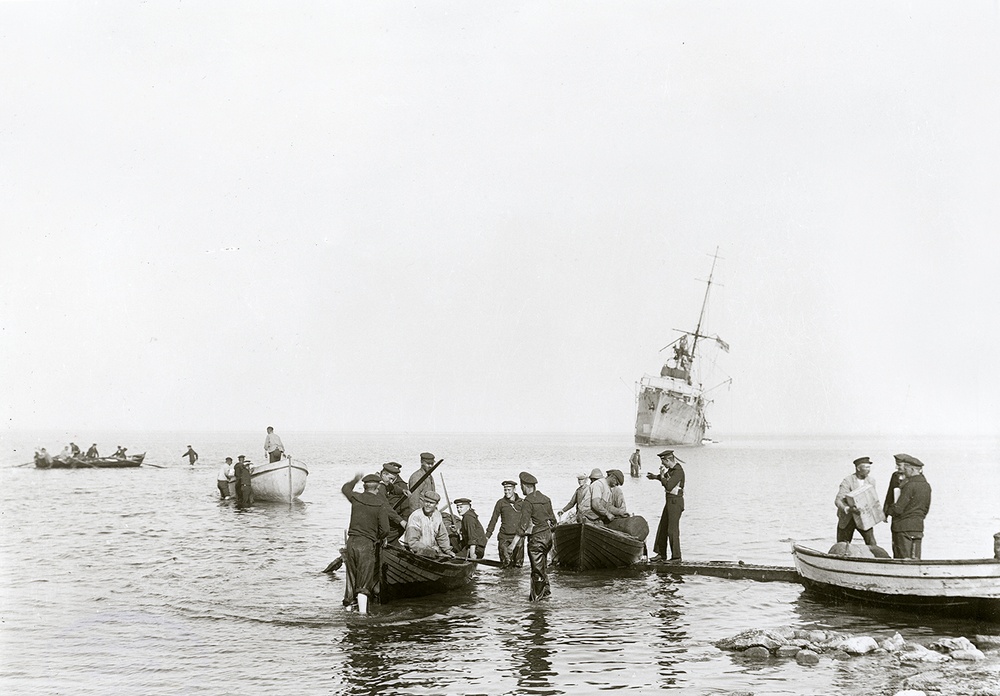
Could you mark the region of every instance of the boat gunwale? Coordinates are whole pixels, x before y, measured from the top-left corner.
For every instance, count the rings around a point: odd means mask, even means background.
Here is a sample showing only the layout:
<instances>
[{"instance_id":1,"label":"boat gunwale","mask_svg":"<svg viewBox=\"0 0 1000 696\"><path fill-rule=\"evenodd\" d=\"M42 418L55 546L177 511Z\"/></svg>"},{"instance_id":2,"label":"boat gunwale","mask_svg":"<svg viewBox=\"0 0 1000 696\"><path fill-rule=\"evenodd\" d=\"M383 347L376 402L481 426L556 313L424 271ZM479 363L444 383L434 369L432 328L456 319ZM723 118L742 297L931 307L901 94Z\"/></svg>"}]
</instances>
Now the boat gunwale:
<instances>
[{"instance_id":1,"label":"boat gunwale","mask_svg":"<svg viewBox=\"0 0 1000 696\"><path fill-rule=\"evenodd\" d=\"M801 555L825 558L840 562L909 567L926 567L934 565L951 566L974 565L986 566L1000 564L1000 559L994 558L972 559L914 559L876 558L845 556L839 556L821 552L795 543L793 549L793 556Z\"/></svg>"}]
</instances>

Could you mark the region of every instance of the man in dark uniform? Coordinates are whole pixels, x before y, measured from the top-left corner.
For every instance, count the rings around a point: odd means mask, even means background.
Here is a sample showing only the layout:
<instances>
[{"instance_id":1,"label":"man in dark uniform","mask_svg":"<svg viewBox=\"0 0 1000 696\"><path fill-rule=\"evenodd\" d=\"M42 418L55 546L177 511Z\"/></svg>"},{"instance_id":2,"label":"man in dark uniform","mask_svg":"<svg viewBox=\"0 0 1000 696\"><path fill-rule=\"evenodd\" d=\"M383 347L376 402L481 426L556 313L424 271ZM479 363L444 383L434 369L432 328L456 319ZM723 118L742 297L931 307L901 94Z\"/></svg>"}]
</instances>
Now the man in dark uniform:
<instances>
[{"instance_id":1,"label":"man in dark uniform","mask_svg":"<svg viewBox=\"0 0 1000 696\"><path fill-rule=\"evenodd\" d=\"M496 502L493 513L486 530L486 537L491 539L498 520L501 524L497 533L498 541L498 552L501 563L504 567L514 567L519 568L523 566L524 552L524 541L520 540L513 552L508 551L509 543L514 539L523 502L516 490L517 484L511 480L502 481L504 496Z\"/></svg>"},{"instance_id":2,"label":"man in dark uniform","mask_svg":"<svg viewBox=\"0 0 1000 696\"><path fill-rule=\"evenodd\" d=\"M236 497L236 503L238 507L245 507L253 502L251 486L251 473L248 464L245 460L245 455L239 455L237 463L234 466Z\"/></svg>"},{"instance_id":3,"label":"man in dark uniform","mask_svg":"<svg viewBox=\"0 0 1000 696\"><path fill-rule=\"evenodd\" d=\"M366 614L368 602L376 581L376 546L389 534L388 508L383 497L376 493L381 481L379 474L370 474L363 477L359 474L342 486L342 493L351 502L351 514L345 551L346 574L344 606L349 607L356 603L360 614ZM352 489L360 479L363 483L363 492L357 493Z\"/></svg>"},{"instance_id":4,"label":"man in dark uniform","mask_svg":"<svg viewBox=\"0 0 1000 696\"><path fill-rule=\"evenodd\" d=\"M93 443L86 453L86 457L91 459L95 459L99 458L99 454L98 449L96 443Z\"/></svg>"},{"instance_id":5,"label":"man in dark uniform","mask_svg":"<svg viewBox=\"0 0 1000 696\"><path fill-rule=\"evenodd\" d=\"M461 520L459 531L459 545L456 551L457 555L462 558L483 558L487 541L487 537L476 512L472 507L472 501L468 498L457 498L455 502L457 513Z\"/></svg>"},{"instance_id":6,"label":"man in dark uniform","mask_svg":"<svg viewBox=\"0 0 1000 696\"><path fill-rule=\"evenodd\" d=\"M647 478L660 481L665 491L665 502L654 543L654 555L649 561L657 562L666 560L668 541L671 553L669 560L675 562L682 561L679 525L681 515L684 510L684 498L685 474L680 462L670 449L659 453L660 467L658 474L648 473Z\"/></svg>"},{"instance_id":7,"label":"man in dark uniform","mask_svg":"<svg viewBox=\"0 0 1000 696\"><path fill-rule=\"evenodd\" d=\"M897 492L901 487L902 483L905 478L904 468L904 464L901 458L908 455L902 454L894 455L895 465L895 470L891 475L883 506L883 511L884 515L888 520L889 514L889 508L896 502L897 496Z\"/></svg>"},{"instance_id":8,"label":"man in dark uniform","mask_svg":"<svg viewBox=\"0 0 1000 696\"><path fill-rule=\"evenodd\" d=\"M523 537L528 536L527 551L531 568L531 587L528 601L537 601L550 595L551 591L547 574L548 555L552 547L552 527L556 525L557 521L549 498L536 489L537 479L528 472L520 472L519 478L524 499L514 538L508 546L508 552L513 553L514 549Z\"/></svg>"},{"instance_id":9,"label":"man in dark uniform","mask_svg":"<svg viewBox=\"0 0 1000 696\"><path fill-rule=\"evenodd\" d=\"M422 503L419 495L425 490L436 491L433 476L428 476L417 486L417 481L428 471L432 469L435 463L434 453L424 452L420 454L420 467L409 477L407 487L410 491L407 509L403 514L406 518L413 512L422 508Z\"/></svg>"},{"instance_id":10,"label":"man in dark uniform","mask_svg":"<svg viewBox=\"0 0 1000 696\"><path fill-rule=\"evenodd\" d=\"M888 508L892 518L891 527L893 542L894 557L920 559L925 517L928 513L931 501L931 488L922 473L924 464L916 458L906 454L895 455L903 463L905 479L900 489L899 500Z\"/></svg>"},{"instance_id":11,"label":"man in dark uniform","mask_svg":"<svg viewBox=\"0 0 1000 696\"><path fill-rule=\"evenodd\" d=\"M402 465L395 462L388 462L383 465L381 472L377 475L379 479L379 485L376 493L383 498L387 505L390 524L389 542L393 543L400 537L406 525L406 519L401 515L406 505L405 501L409 496L409 489L398 480Z\"/></svg>"}]
</instances>

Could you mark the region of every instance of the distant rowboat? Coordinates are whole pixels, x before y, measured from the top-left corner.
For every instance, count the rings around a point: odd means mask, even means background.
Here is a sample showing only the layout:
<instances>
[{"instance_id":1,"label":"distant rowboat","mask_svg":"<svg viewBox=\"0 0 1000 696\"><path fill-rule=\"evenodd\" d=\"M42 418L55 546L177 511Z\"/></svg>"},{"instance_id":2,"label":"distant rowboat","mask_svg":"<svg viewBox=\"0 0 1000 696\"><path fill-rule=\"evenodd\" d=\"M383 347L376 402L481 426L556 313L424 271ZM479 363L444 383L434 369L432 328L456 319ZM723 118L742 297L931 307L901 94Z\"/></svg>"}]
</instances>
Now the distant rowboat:
<instances>
[{"instance_id":1,"label":"distant rowboat","mask_svg":"<svg viewBox=\"0 0 1000 696\"><path fill-rule=\"evenodd\" d=\"M66 460L54 458L49 462L44 458L36 454L34 461L36 467L44 469L97 468L129 468L141 466L145 456L145 451L144 453L123 458L115 457L90 458L80 457L71 457Z\"/></svg>"},{"instance_id":2,"label":"distant rowboat","mask_svg":"<svg viewBox=\"0 0 1000 696\"><path fill-rule=\"evenodd\" d=\"M867 558L830 555L796 544L792 552L797 570L806 587L830 596L872 604L918 611L930 610L991 620L1000 622L1000 559L940 560Z\"/></svg>"}]
</instances>

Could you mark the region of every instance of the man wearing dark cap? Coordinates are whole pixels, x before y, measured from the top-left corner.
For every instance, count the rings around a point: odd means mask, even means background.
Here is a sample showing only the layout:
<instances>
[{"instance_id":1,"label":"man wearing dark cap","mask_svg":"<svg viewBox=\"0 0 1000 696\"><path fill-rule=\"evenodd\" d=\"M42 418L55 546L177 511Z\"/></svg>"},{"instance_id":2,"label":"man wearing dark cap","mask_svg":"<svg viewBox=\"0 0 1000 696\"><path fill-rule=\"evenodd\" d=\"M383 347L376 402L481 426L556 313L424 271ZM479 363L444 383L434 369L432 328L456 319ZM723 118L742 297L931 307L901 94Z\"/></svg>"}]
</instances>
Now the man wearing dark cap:
<instances>
[{"instance_id":1,"label":"man wearing dark cap","mask_svg":"<svg viewBox=\"0 0 1000 696\"><path fill-rule=\"evenodd\" d=\"M238 507L243 507L252 504L253 500L251 484L251 472L249 466L249 462L245 462L245 455L239 455L237 463L234 465L234 469L236 496L236 503Z\"/></svg>"},{"instance_id":2,"label":"man wearing dark cap","mask_svg":"<svg viewBox=\"0 0 1000 696\"><path fill-rule=\"evenodd\" d=\"M428 471L434 466L435 461L434 454L427 452L423 452L420 456L420 468L413 473L409 478L408 483L408 490L410 491L408 504L409 514L421 508L422 504L420 496L425 491L436 491L433 476L427 476L423 482L418 486L417 481Z\"/></svg>"},{"instance_id":3,"label":"man wearing dark cap","mask_svg":"<svg viewBox=\"0 0 1000 696\"><path fill-rule=\"evenodd\" d=\"M839 486L835 501L838 517L838 526L836 536L837 542L851 543L855 530L859 531L866 545L871 546L877 546L874 533L874 527L867 529L859 529L856 522L854 513L856 509L847 500L847 496L858 489L866 485L876 486L874 479L870 474L872 463L869 457L860 457L853 461L855 471L843 479Z\"/></svg>"},{"instance_id":4,"label":"man wearing dark cap","mask_svg":"<svg viewBox=\"0 0 1000 696\"><path fill-rule=\"evenodd\" d=\"M388 515L390 522L390 532L388 536L389 543L395 542L401 535L406 523L402 513L406 512L405 507L410 491L398 480L401 467L397 462L386 462L379 473L379 485L376 493L385 500L388 510Z\"/></svg>"},{"instance_id":5,"label":"man wearing dark cap","mask_svg":"<svg viewBox=\"0 0 1000 696\"><path fill-rule=\"evenodd\" d=\"M376 581L376 547L387 535L390 528L385 500L376 493L381 479L377 474L369 474L363 477L359 474L342 486L342 493L351 502L351 514L345 551L346 575L344 606L350 607L356 604L360 614L367 614L367 605ZM363 483L363 492L357 493L352 489L360 479Z\"/></svg>"},{"instance_id":6,"label":"man wearing dark cap","mask_svg":"<svg viewBox=\"0 0 1000 696\"><path fill-rule=\"evenodd\" d=\"M931 501L931 488L923 474L923 463L918 459L906 454L899 454L898 458L903 464L905 478L900 489L899 500L888 509L892 519L891 528L893 539L894 557L920 559L925 517L928 513ZM898 547L899 556L895 555Z\"/></svg>"},{"instance_id":7,"label":"man wearing dark cap","mask_svg":"<svg viewBox=\"0 0 1000 696\"><path fill-rule=\"evenodd\" d=\"M508 547L508 551L513 553L515 545L524 537L528 537L527 551L531 568L531 587L528 601L537 601L551 594L547 572L548 555L552 547L552 535L551 528L556 525L557 521L549 498L536 489L537 479L528 472L520 472L519 478L524 499L514 538Z\"/></svg>"},{"instance_id":8,"label":"man wearing dark cap","mask_svg":"<svg viewBox=\"0 0 1000 696\"><path fill-rule=\"evenodd\" d=\"M633 477L639 477L641 468L641 458L640 449L636 448L635 452L630 456L630 475Z\"/></svg>"},{"instance_id":9,"label":"man wearing dark cap","mask_svg":"<svg viewBox=\"0 0 1000 696\"><path fill-rule=\"evenodd\" d=\"M234 474L232 457L226 457L217 474L217 487L220 492L221 498L224 500L230 497L229 480Z\"/></svg>"},{"instance_id":10,"label":"man wearing dark cap","mask_svg":"<svg viewBox=\"0 0 1000 696\"><path fill-rule=\"evenodd\" d=\"M516 482L506 479L502 484L504 495L495 503L494 510L486 530L487 539L491 538L499 519L500 525L497 533L499 558L503 567L522 567L524 555L524 540L520 540L513 552L509 551L508 547L516 534L517 525L523 501L516 491Z\"/></svg>"},{"instance_id":11,"label":"man wearing dark cap","mask_svg":"<svg viewBox=\"0 0 1000 696\"><path fill-rule=\"evenodd\" d=\"M665 502L654 543L654 555L649 561L658 562L666 560L668 544L671 552L669 560L676 563L682 560L680 540L679 522L684 509L685 472L672 450L666 450L659 453L660 465L658 474L648 473L647 478L659 481L665 490Z\"/></svg>"},{"instance_id":12,"label":"man wearing dark cap","mask_svg":"<svg viewBox=\"0 0 1000 696\"><path fill-rule=\"evenodd\" d=\"M457 498L455 502L457 513L461 520L459 531L459 546L457 550L457 555L462 558L483 558L487 541L486 535L476 512L472 507L472 501L468 498Z\"/></svg>"},{"instance_id":13,"label":"man wearing dark cap","mask_svg":"<svg viewBox=\"0 0 1000 696\"><path fill-rule=\"evenodd\" d=\"M901 458L908 456L904 454L894 454L895 466L895 470L891 475L883 506L883 515L888 520L890 516L890 508L895 503L898 498L898 493L905 478L904 464ZM899 553L896 547L896 542L894 537L893 542L893 557L898 558L902 557Z\"/></svg>"}]
</instances>

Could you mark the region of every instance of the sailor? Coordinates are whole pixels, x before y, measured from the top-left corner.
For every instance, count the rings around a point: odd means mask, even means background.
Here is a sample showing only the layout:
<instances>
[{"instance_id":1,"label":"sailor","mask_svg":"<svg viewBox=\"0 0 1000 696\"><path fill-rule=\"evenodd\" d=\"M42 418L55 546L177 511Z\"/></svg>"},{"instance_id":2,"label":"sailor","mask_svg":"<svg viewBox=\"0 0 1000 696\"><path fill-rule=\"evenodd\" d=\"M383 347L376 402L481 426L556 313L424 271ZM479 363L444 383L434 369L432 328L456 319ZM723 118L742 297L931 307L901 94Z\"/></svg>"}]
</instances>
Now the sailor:
<instances>
[{"instance_id":1,"label":"sailor","mask_svg":"<svg viewBox=\"0 0 1000 696\"><path fill-rule=\"evenodd\" d=\"M182 459L185 456L189 458L189 463L193 466L199 457L198 453L194 451L191 445L187 445L187 451L182 455Z\"/></svg>"},{"instance_id":2,"label":"sailor","mask_svg":"<svg viewBox=\"0 0 1000 696\"><path fill-rule=\"evenodd\" d=\"M872 463L868 456L856 458L853 462L856 471L844 478L841 482L834 502L837 509L838 519L838 525L836 537L837 542L844 542L848 543L852 541L855 530L859 531L867 546L877 546L874 533L874 527L867 529L861 529L857 526L854 515L856 508L847 502L846 497L852 492L866 485L876 486L874 479L870 474Z\"/></svg>"},{"instance_id":3,"label":"sailor","mask_svg":"<svg viewBox=\"0 0 1000 696\"><path fill-rule=\"evenodd\" d=\"M454 557L450 539L441 514L437 507L440 500L440 495L434 491L426 490L421 493L421 507L414 511L407 520L404 535L404 545L411 551L419 555L435 558L441 556Z\"/></svg>"},{"instance_id":4,"label":"sailor","mask_svg":"<svg viewBox=\"0 0 1000 696\"><path fill-rule=\"evenodd\" d=\"M81 453L80 448L73 441L69 445L72 458L73 457L78 457Z\"/></svg>"},{"instance_id":5,"label":"sailor","mask_svg":"<svg viewBox=\"0 0 1000 696\"><path fill-rule=\"evenodd\" d=\"M491 538L499 519L500 525L497 535L497 545L499 557L503 567L522 568L524 555L524 543L522 538L512 553L508 548L515 535L516 528L522 505L522 499L516 491L517 483L511 480L502 481L503 495L495 504L492 516L487 526L486 533L487 538Z\"/></svg>"},{"instance_id":6,"label":"sailor","mask_svg":"<svg viewBox=\"0 0 1000 696\"><path fill-rule=\"evenodd\" d=\"M536 489L537 479L529 472L520 472L519 477L524 500L515 535L508 548L511 553L523 537L528 537L527 551L531 568L531 583L528 601L537 601L551 595L547 571L548 555L552 548L552 528L556 523L556 518L549 498Z\"/></svg>"},{"instance_id":7,"label":"sailor","mask_svg":"<svg viewBox=\"0 0 1000 696\"><path fill-rule=\"evenodd\" d=\"M384 499L387 505L390 524L389 542L393 543L400 537L406 525L406 521L400 513L410 492L398 479L401 468L400 464L393 462L386 462L379 473L379 486L376 493Z\"/></svg>"},{"instance_id":8,"label":"sailor","mask_svg":"<svg viewBox=\"0 0 1000 696\"><path fill-rule=\"evenodd\" d=\"M646 478L659 481L665 490L665 502L654 543L654 555L649 561L657 562L666 560L668 544L671 554L669 558L670 562L680 562L682 558L681 551L679 522L684 509L685 471L672 450L666 450L659 453L660 465L658 474L648 473Z\"/></svg>"},{"instance_id":9,"label":"sailor","mask_svg":"<svg viewBox=\"0 0 1000 696\"><path fill-rule=\"evenodd\" d=\"M420 456L420 468L415 471L408 479L408 489L410 492L409 496L407 516L413 512L421 508L422 502L420 496L426 490L435 491L435 484L432 476L427 476L419 486L416 485L418 480L428 471L434 466L435 460L434 454L427 452L423 452Z\"/></svg>"},{"instance_id":10,"label":"sailor","mask_svg":"<svg viewBox=\"0 0 1000 696\"><path fill-rule=\"evenodd\" d=\"M483 558L487 541L487 537L476 512L472 507L472 501L468 498L457 498L455 502L457 513L461 521L459 529L459 547L456 554L460 557L469 558Z\"/></svg>"},{"instance_id":11,"label":"sailor","mask_svg":"<svg viewBox=\"0 0 1000 696\"><path fill-rule=\"evenodd\" d=\"M117 458L123 459L127 457L126 453L128 449L118 444L116 451L113 456Z\"/></svg>"},{"instance_id":12,"label":"sailor","mask_svg":"<svg viewBox=\"0 0 1000 696\"><path fill-rule=\"evenodd\" d=\"M93 443L86 453L86 457L91 459L95 459L99 458L98 449L96 443Z\"/></svg>"},{"instance_id":13,"label":"sailor","mask_svg":"<svg viewBox=\"0 0 1000 696\"><path fill-rule=\"evenodd\" d=\"M898 458L903 464L905 478L900 489L899 500L889 508L889 513L892 518L891 527L893 542L894 557L920 559L924 527L924 520L929 511L931 500L931 488L923 474L924 464L918 459L907 454L898 454Z\"/></svg>"},{"instance_id":14,"label":"sailor","mask_svg":"<svg viewBox=\"0 0 1000 696\"><path fill-rule=\"evenodd\" d=\"M389 523L385 501L376 493L381 479L377 474L369 474L363 477L358 473L353 479L342 486L342 493L351 502L351 514L345 551L347 578L343 603L345 607L357 606L359 613L366 614L368 601L375 584L377 571L376 547L389 533ZM363 492L357 493L353 490L359 479L363 484Z\"/></svg>"},{"instance_id":15,"label":"sailor","mask_svg":"<svg viewBox=\"0 0 1000 696\"><path fill-rule=\"evenodd\" d=\"M895 469L890 478L883 506L883 514L888 520L890 507L895 503L898 497L898 493L905 478L904 467L904 463L901 458L907 456L903 454L894 454Z\"/></svg>"},{"instance_id":16,"label":"sailor","mask_svg":"<svg viewBox=\"0 0 1000 696\"><path fill-rule=\"evenodd\" d=\"M245 455L239 455L238 460L234 466L234 473L236 480L235 486L236 492L236 503L238 507L243 507L252 504L253 500L251 482L251 472L249 466L249 462L245 461Z\"/></svg>"}]
</instances>

